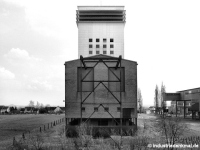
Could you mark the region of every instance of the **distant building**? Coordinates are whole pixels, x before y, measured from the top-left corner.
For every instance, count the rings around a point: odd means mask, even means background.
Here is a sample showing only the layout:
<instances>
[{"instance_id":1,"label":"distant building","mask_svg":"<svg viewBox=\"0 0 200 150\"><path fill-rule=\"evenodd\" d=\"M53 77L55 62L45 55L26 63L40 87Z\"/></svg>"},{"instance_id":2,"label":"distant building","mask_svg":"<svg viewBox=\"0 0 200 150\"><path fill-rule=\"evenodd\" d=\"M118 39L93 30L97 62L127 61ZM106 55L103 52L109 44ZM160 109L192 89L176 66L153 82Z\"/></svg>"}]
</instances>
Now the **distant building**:
<instances>
[{"instance_id":1,"label":"distant building","mask_svg":"<svg viewBox=\"0 0 200 150\"><path fill-rule=\"evenodd\" d=\"M80 58L81 54L84 58L85 57L102 54L117 57L122 56L123 59L124 57L124 30L126 19L126 14L124 8L124 6L78 6L76 22L77 22L78 32L78 58Z\"/></svg>"},{"instance_id":2,"label":"distant building","mask_svg":"<svg viewBox=\"0 0 200 150\"><path fill-rule=\"evenodd\" d=\"M194 118L195 117L197 113L197 115L199 118L200 120L200 114L199 116L200 110L200 88L193 88L195 89L190 89L186 90L178 91L175 93L165 93L165 101L171 101L171 106L169 108L169 112L171 112L175 114L184 115L184 117L191 114L192 113Z\"/></svg>"}]
</instances>

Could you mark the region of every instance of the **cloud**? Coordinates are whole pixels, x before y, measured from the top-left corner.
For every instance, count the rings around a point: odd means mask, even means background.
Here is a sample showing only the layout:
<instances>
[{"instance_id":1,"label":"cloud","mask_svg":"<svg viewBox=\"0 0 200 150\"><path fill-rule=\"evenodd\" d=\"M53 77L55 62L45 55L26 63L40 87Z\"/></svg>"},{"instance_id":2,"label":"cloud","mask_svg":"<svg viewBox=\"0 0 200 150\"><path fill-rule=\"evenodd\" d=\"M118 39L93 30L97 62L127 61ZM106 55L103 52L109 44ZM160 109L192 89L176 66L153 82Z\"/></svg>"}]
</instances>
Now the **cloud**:
<instances>
[{"instance_id":1,"label":"cloud","mask_svg":"<svg viewBox=\"0 0 200 150\"><path fill-rule=\"evenodd\" d=\"M42 60L40 59L29 55L29 54L26 50L22 50L18 48L12 48L8 53L4 55L4 59L5 58L9 61L14 64L22 64L26 63L26 64L28 63L32 65L35 63L39 62L40 61Z\"/></svg>"},{"instance_id":2,"label":"cloud","mask_svg":"<svg viewBox=\"0 0 200 150\"><path fill-rule=\"evenodd\" d=\"M6 68L0 67L0 78L3 79L14 79L15 78L15 74L11 72L10 71L5 69Z\"/></svg>"},{"instance_id":3,"label":"cloud","mask_svg":"<svg viewBox=\"0 0 200 150\"><path fill-rule=\"evenodd\" d=\"M29 89L32 90L44 90L48 91L53 89L53 86L49 83L46 81L40 81L37 79L36 79L32 80L32 81L28 86Z\"/></svg>"}]
</instances>

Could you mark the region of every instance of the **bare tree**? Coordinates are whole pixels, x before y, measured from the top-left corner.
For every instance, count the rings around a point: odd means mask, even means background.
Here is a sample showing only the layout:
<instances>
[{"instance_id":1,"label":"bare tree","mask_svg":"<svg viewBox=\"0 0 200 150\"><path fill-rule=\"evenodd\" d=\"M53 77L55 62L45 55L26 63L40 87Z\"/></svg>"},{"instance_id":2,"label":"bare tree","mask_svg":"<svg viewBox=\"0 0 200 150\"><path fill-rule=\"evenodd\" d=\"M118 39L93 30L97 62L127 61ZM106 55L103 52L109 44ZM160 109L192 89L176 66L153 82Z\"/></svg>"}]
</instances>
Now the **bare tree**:
<instances>
[{"instance_id":1,"label":"bare tree","mask_svg":"<svg viewBox=\"0 0 200 150\"><path fill-rule=\"evenodd\" d=\"M28 107L29 106L30 107L34 107L34 102L35 101L31 100L30 99Z\"/></svg>"},{"instance_id":2,"label":"bare tree","mask_svg":"<svg viewBox=\"0 0 200 150\"><path fill-rule=\"evenodd\" d=\"M178 143L179 137L180 139L182 135L183 137L183 135L188 129L187 124L183 122L182 123L181 118L177 117L167 117L169 118L164 117L160 117L157 121L154 126L155 126L155 130L161 134L164 138L165 143L169 144L167 145L172 145L176 144L177 141ZM169 147L167 148L173 150L173 147Z\"/></svg>"},{"instance_id":3,"label":"bare tree","mask_svg":"<svg viewBox=\"0 0 200 150\"><path fill-rule=\"evenodd\" d=\"M138 88L137 95L138 107L140 112L140 114L143 108L143 100L140 88Z\"/></svg>"},{"instance_id":4,"label":"bare tree","mask_svg":"<svg viewBox=\"0 0 200 150\"><path fill-rule=\"evenodd\" d=\"M166 91L165 85L164 85L162 81L161 88L160 97L161 103L161 107L163 111L163 117L164 115L164 111L166 107L166 102L164 100L164 95Z\"/></svg>"}]
</instances>

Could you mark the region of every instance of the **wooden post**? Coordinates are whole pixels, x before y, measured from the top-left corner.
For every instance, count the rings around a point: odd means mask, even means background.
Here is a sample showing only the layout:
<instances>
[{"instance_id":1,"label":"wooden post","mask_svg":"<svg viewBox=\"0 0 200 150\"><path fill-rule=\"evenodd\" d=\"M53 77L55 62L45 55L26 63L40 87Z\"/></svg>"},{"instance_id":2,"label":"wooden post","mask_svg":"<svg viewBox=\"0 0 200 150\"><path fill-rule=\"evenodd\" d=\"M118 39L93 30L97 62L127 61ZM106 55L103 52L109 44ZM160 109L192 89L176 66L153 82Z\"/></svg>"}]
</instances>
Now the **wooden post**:
<instances>
[{"instance_id":1,"label":"wooden post","mask_svg":"<svg viewBox=\"0 0 200 150\"><path fill-rule=\"evenodd\" d=\"M22 137L24 141L25 137L24 133L23 132Z\"/></svg>"},{"instance_id":2,"label":"wooden post","mask_svg":"<svg viewBox=\"0 0 200 150\"><path fill-rule=\"evenodd\" d=\"M15 137L13 137L13 145L15 145Z\"/></svg>"},{"instance_id":3,"label":"wooden post","mask_svg":"<svg viewBox=\"0 0 200 150\"><path fill-rule=\"evenodd\" d=\"M49 128L49 122L48 124L48 130Z\"/></svg>"},{"instance_id":4,"label":"wooden post","mask_svg":"<svg viewBox=\"0 0 200 150\"><path fill-rule=\"evenodd\" d=\"M184 101L184 119L186 116L186 101Z\"/></svg>"},{"instance_id":5,"label":"wooden post","mask_svg":"<svg viewBox=\"0 0 200 150\"><path fill-rule=\"evenodd\" d=\"M44 126L44 132L45 130L45 124Z\"/></svg>"},{"instance_id":6,"label":"wooden post","mask_svg":"<svg viewBox=\"0 0 200 150\"><path fill-rule=\"evenodd\" d=\"M40 133L41 131L41 126L40 128Z\"/></svg>"}]
</instances>

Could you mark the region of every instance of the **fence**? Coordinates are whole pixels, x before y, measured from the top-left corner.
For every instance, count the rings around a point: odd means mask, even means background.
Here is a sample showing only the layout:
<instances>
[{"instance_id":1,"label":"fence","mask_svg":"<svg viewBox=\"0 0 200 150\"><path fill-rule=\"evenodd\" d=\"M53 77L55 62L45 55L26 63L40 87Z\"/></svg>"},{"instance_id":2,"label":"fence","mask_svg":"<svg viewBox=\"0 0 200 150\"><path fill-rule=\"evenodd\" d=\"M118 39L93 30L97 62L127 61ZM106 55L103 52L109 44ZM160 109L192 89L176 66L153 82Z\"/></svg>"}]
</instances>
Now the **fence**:
<instances>
[{"instance_id":1,"label":"fence","mask_svg":"<svg viewBox=\"0 0 200 150\"><path fill-rule=\"evenodd\" d=\"M59 119L49 123L41 125L41 126L30 131L24 132L21 134L23 135L17 136L18 137L21 139L25 139L27 134L31 135L29 134L32 133L41 133L46 131L52 128L57 125L62 123L65 122L65 118L60 118L62 119ZM13 145L15 145L17 139L16 138L16 137L13 137Z\"/></svg>"}]
</instances>

